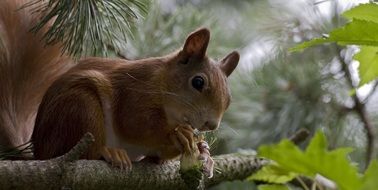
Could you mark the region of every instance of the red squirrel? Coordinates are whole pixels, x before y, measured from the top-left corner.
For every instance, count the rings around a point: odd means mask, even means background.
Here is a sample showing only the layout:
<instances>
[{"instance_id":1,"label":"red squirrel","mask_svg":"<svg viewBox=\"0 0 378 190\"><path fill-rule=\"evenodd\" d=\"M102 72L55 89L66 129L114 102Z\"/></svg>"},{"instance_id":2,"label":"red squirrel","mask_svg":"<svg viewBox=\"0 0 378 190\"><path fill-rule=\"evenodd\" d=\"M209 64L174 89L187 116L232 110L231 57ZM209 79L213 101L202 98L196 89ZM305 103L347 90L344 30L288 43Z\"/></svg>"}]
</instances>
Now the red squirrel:
<instances>
[{"instance_id":1,"label":"red squirrel","mask_svg":"<svg viewBox=\"0 0 378 190\"><path fill-rule=\"evenodd\" d=\"M59 44L45 47L40 38L44 30L35 35L28 33L27 29L36 22L37 17L32 18L27 10L12 12L24 1L0 0L0 51L0 71L2 75L0 82L2 91L0 95L1 106L0 121L0 130L5 131L20 130L24 136L20 137L21 133L9 133L3 134L9 141L9 145L17 145L30 139L34 147L34 158L39 159L47 159L62 155L72 148L86 132L92 133L96 139L83 158L90 159L103 159L122 168L131 167L131 161L138 161L147 156L163 160L169 160L193 149L194 130L205 131L214 130L218 127L224 112L230 104L230 92L227 82L227 78L237 66L239 59L238 52L232 52L219 61L215 61L207 56L206 52L210 37L209 29L201 28L189 34L182 48L168 55L132 61L130 60L93 57L80 59L72 67L72 60L59 54ZM20 86L14 81L22 73L28 76ZM25 30L11 30L6 22L14 23ZM28 47L9 48L9 46L25 43ZM29 74L29 69L38 70ZM12 139L22 138L14 143ZM4 31L9 35L3 35Z\"/></svg>"}]
</instances>

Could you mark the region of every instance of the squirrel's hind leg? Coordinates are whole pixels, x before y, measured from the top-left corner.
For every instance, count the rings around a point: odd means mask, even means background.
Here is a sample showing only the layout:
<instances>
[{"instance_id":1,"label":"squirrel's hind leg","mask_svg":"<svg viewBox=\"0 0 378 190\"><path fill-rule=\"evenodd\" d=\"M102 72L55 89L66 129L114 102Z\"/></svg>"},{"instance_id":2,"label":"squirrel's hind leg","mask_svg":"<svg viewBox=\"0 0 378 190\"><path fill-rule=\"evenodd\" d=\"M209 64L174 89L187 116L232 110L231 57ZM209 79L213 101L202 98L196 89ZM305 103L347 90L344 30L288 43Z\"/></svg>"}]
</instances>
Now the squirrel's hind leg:
<instances>
[{"instance_id":1,"label":"squirrel's hind leg","mask_svg":"<svg viewBox=\"0 0 378 190\"><path fill-rule=\"evenodd\" d=\"M36 122L32 137L32 141L34 149L34 155L36 159L48 159L62 155L69 151L74 146L75 146L85 133L89 132L94 135L95 141L89 148L87 152L81 157L85 159L100 159L99 149L105 145L104 134L105 136L104 124L104 120L100 101L94 92L86 89L71 89L67 90L51 89L45 96L40 106L36 120Z\"/></svg>"}]
</instances>

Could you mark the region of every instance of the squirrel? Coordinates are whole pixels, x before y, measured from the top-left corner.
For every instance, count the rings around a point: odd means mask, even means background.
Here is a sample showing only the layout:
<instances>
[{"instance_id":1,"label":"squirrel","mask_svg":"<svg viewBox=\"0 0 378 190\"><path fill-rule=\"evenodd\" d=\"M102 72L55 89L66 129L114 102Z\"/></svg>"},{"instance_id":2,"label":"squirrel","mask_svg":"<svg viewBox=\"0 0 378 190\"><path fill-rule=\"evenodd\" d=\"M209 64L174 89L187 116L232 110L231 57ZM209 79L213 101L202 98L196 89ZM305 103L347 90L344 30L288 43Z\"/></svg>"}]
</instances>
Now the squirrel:
<instances>
[{"instance_id":1,"label":"squirrel","mask_svg":"<svg viewBox=\"0 0 378 190\"><path fill-rule=\"evenodd\" d=\"M1 144L16 146L31 140L34 147L34 159L47 159L62 155L72 148L86 132L93 133L95 140L83 158L88 159L103 159L122 168L132 167L131 161L140 161L146 157L155 158L160 161L170 160L194 149L195 131L209 131L218 128L223 114L229 105L231 96L227 80L238 64L239 55L235 50L219 61L209 58L206 53L211 34L207 28L201 28L189 34L182 48L165 56L134 60L111 58L89 57L73 61L70 57L61 53L60 44L45 46L41 40L45 30L32 34L27 31L38 21L38 16L33 17L28 10L15 11L26 1L16 0L0 1L0 104L0 120Z\"/></svg>"}]
</instances>

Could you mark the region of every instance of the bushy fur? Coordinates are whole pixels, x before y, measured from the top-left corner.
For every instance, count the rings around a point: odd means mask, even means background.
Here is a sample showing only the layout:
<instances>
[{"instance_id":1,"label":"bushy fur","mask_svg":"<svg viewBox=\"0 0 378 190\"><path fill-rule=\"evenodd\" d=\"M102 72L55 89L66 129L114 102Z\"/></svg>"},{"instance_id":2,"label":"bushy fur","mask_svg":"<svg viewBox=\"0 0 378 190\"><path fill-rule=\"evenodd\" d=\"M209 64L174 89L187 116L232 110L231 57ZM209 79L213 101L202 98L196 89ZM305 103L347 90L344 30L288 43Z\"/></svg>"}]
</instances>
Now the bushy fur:
<instances>
[{"instance_id":1,"label":"bushy fur","mask_svg":"<svg viewBox=\"0 0 378 190\"><path fill-rule=\"evenodd\" d=\"M51 46L47 46L41 41L45 28L36 34L28 32L35 24L41 15L31 14L30 8L20 9L28 0L1 0L0 3L0 145L10 147L14 147L25 143L29 141L34 127L34 122L39 104L44 94L53 81L68 69L72 65L70 60L67 56L61 55L59 44Z\"/></svg>"}]
</instances>

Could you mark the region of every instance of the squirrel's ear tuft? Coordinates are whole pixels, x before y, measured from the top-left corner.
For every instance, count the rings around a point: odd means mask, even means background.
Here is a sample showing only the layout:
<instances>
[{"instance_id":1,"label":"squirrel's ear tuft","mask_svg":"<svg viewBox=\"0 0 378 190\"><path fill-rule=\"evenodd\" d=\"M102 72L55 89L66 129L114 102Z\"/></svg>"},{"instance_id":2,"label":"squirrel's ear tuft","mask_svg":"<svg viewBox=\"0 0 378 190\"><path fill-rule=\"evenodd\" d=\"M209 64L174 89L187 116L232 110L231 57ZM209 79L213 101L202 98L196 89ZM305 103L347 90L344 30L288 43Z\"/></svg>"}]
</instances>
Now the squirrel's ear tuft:
<instances>
[{"instance_id":1,"label":"squirrel's ear tuft","mask_svg":"<svg viewBox=\"0 0 378 190\"><path fill-rule=\"evenodd\" d=\"M200 28L190 34L187 38L185 44L183 48L183 52L190 56L194 56L199 58L203 58L206 54L206 52L210 37L210 31L206 28Z\"/></svg>"},{"instance_id":2,"label":"squirrel's ear tuft","mask_svg":"<svg viewBox=\"0 0 378 190\"><path fill-rule=\"evenodd\" d=\"M238 52L234 51L233 51L224 58L221 61L220 66L221 70L225 73L227 77L232 73L238 64L240 56Z\"/></svg>"}]
</instances>

